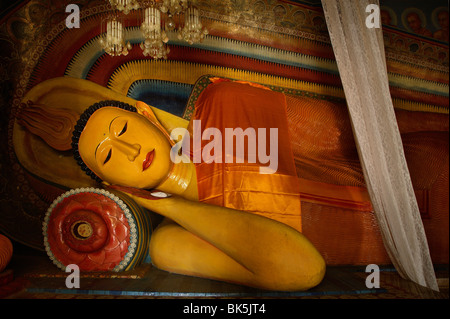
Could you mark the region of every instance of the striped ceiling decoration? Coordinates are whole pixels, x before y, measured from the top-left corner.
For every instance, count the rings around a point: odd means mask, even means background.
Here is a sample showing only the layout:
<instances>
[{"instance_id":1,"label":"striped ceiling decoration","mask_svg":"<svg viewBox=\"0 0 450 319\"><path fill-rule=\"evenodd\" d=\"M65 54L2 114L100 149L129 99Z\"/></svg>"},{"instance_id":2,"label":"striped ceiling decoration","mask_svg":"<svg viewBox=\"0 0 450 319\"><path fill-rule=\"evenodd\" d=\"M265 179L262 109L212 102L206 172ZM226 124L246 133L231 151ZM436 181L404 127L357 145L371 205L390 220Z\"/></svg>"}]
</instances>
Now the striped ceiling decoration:
<instances>
[{"instance_id":1,"label":"striped ceiling decoration","mask_svg":"<svg viewBox=\"0 0 450 319\"><path fill-rule=\"evenodd\" d=\"M169 34L171 50L167 61L157 61L143 56L139 44L142 40L138 27L138 19L131 16L127 32L133 47L128 56L112 57L104 53L98 41L100 34L100 22L108 10L108 6L102 4L81 12L82 17L80 29L67 29L63 23L56 25L36 49L35 60L27 86L29 88L44 80L62 75L89 80L123 93L144 98L147 103L180 114L183 103L187 101L188 87L193 85L198 77L207 74L239 77L269 85L280 85L337 98L344 98L337 67L330 45L305 33L301 36L284 33L284 29L275 32L248 26L239 26L239 32L233 32L237 25L227 21L219 21L217 16L209 14L209 18L204 18L204 24L212 31L203 43L188 45L178 40L174 34ZM388 61L390 84L395 106L412 110L425 110L437 112L448 112L448 83L443 82L444 74L438 70L427 72L427 77L411 76L408 65L400 61ZM176 100L162 99L163 95L172 95L183 84L183 92ZM133 81L124 76L124 72L134 72ZM152 100L151 96L158 96L158 103ZM126 79L124 83L119 83L121 79ZM140 81L138 86L134 81ZM164 101L170 104L164 106Z\"/></svg>"}]
</instances>

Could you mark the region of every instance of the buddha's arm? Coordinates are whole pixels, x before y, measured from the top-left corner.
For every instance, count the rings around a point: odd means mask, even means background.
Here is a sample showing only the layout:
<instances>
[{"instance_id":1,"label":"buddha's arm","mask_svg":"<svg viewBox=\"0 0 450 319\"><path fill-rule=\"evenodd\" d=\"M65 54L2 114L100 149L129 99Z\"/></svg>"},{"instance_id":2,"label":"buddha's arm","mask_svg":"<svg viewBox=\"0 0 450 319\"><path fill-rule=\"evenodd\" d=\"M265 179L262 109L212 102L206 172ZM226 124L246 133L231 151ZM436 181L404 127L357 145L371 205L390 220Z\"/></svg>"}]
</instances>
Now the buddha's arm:
<instances>
[{"instance_id":1,"label":"buddha's arm","mask_svg":"<svg viewBox=\"0 0 450 319\"><path fill-rule=\"evenodd\" d=\"M215 269L210 273L201 273L209 270L201 270L196 275L242 283L268 289L285 290L302 290L310 288L316 285L322 280L325 270L324 260L311 243L300 233L288 226L264 217L232 209L191 201L175 196L168 198L155 200L147 198L143 192L138 197L136 193L132 197L137 202L143 206L172 220L184 228L179 230L174 224L165 225L167 231L178 238L183 247L190 246L194 255L200 251L206 256L197 255L203 263L207 263L224 269ZM170 250L177 249L173 246L164 246L163 242L158 248ZM200 269L210 269L205 265L201 265ZM209 243L203 248L201 241ZM238 274L234 278L233 268ZM196 239L190 237L200 237L202 241ZM227 264L227 258L231 259Z\"/></svg>"}]
</instances>

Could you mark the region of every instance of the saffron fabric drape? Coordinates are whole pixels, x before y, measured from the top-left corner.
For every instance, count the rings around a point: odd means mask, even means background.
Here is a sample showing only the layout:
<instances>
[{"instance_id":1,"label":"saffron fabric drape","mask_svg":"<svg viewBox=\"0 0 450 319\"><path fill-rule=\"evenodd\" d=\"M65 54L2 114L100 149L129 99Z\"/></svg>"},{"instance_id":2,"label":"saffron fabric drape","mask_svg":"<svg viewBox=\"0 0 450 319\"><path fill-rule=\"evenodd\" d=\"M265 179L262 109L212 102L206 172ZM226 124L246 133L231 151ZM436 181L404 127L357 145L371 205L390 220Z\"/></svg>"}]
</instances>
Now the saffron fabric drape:
<instances>
[{"instance_id":1,"label":"saffron fabric drape","mask_svg":"<svg viewBox=\"0 0 450 319\"><path fill-rule=\"evenodd\" d=\"M301 232L301 206L298 180L291 147L286 115L286 100L284 94L259 87L250 83L244 83L237 81L214 81L200 95L196 104L193 119L201 122L201 131L197 132L191 120L189 127L192 151L195 163L196 152L202 152L196 155L203 158L196 165L199 200L206 203L242 210L267 217L279 221ZM254 129L256 141L245 138L243 157L239 162L239 153L237 149L238 137L231 149L227 151L226 144L228 137L225 131L238 128L243 130ZM218 143L214 150L214 161L210 163L205 161L205 147L213 141ZM265 167L276 162L276 172L271 174L261 174L260 168ZM268 155L277 155L270 159L271 163L263 163L260 157L260 147ZM214 129L225 133L214 137L202 135L208 130ZM275 144L270 141L274 132L270 128L277 128ZM252 162L247 157L256 150L256 161ZM194 140L200 139L200 135L202 139L196 147ZM231 163L225 160L228 156L232 157ZM265 133L264 137L260 135L260 129Z\"/></svg>"},{"instance_id":2,"label":"saffron fabric drape","mask_svg":"<svg viewBox=\"0 0 450 319\"><path fill-rule=\"evenodd\" d=\"M385 247L394 265L401 276L434 290L438 288L425 233L404 154L402 142L397 124L389 88L384 47L381 28L374 26L371 14L375 12L374 18L378 18L375 11L365 9L372 4L379 6L378 0L322 0L323 9L345 94L365 180L379 225Z\"/></svg>"}]
</instances>

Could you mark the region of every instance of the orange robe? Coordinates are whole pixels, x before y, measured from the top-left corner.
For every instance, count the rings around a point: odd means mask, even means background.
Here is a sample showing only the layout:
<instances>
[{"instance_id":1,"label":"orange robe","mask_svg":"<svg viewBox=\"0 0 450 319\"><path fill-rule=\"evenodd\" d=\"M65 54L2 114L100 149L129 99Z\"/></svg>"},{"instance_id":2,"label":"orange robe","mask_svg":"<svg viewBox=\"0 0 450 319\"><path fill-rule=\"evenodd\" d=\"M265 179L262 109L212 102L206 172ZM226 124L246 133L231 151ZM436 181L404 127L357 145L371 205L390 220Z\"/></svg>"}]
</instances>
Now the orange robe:
<instances>
[{"instance_id":1,"label":"orange robe","mask_svg":"<svg viewBox=\"0 0 450 319\"><path fill-rule=\"evenodd\" d=\"M261 215L281 222L301 231L301 210L298 180L290 142L286 112L286 100L285 95L253 84L227 81L219 81L209 85L201 94L196 102L194 114L189 125L189 130L191 137L191 157L197 150L193 149L195 137L199 142L199 136L195 136L193 120L201 120L201 133L208 128L217 128L222 134L222 162L206 163L202 158L200 163L195 163L197 175L199 200L203 202L250 212ZM250 163L246 160L242 163L237 163L235 148L232 163L225 163L225 128L240 128L244 131L248 128L254 128L258 142L258 128L264 128L266 133L266 144L265 155L270 156L270 128L278 128L278 138L277 149L273 150L278 152L278 168L275 174L260 174L260 166L269 166L269 163L261 163L257 154L255 163ZM209 137L201 138L201 151L210 142ZM244 154L248 153L248 146L246 141Z\"/></svg>"}]
</instances>

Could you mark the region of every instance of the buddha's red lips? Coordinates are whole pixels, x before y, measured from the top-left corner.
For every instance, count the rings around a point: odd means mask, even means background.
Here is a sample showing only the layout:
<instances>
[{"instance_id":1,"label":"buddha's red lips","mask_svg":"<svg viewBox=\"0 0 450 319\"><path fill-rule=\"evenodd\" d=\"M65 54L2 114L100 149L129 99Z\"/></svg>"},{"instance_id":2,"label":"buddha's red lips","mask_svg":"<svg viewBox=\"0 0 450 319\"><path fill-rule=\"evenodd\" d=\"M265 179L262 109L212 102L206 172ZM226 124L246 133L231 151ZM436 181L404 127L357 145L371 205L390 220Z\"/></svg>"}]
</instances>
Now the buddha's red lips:
<instances>
[{"instance_id":1,"label":"buddha's red lips","mask_svg":"<svg viewBox=\"0 0 450 319\"><path fill-rule=\"evenodd\" d=\"M155 150L151 150L147 155L146 158L143 163L143 171L144 171L150 167L153 161L154 157Z\"/></svg>"}]
</instances>

